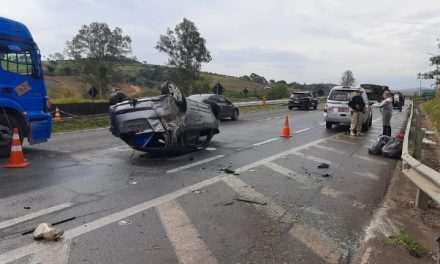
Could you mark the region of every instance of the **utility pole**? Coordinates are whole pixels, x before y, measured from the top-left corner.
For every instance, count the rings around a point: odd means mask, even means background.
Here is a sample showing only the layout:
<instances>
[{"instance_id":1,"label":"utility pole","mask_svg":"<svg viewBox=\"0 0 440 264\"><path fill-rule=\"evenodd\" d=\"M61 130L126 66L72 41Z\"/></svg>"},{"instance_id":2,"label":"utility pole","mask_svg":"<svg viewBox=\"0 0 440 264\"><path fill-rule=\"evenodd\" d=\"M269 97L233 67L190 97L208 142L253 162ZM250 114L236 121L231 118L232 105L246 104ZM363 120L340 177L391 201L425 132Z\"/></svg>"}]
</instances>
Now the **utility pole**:
<instances>
[{"instance_id":1,"label":"utility pole","mask_svg":"<svg viewBox=\"0 0 440 264\"><path fill-rule=\"evenodd\" d=\"M422 74L419 72L417 75L417 79L419 79L419 97L423 96L422 95L421 89L422 79Z\"/></svg>"}]
</instances>

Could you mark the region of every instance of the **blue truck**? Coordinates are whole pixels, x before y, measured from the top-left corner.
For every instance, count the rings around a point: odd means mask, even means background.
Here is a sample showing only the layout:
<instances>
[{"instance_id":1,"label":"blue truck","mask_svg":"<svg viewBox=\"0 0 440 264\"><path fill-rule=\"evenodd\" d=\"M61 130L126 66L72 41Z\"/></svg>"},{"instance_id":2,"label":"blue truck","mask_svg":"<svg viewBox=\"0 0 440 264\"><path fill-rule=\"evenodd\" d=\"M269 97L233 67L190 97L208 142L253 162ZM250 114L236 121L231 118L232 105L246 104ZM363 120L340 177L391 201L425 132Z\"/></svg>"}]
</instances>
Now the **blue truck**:
<instances>
[{"instance_id":1,"label":"blue truck","mask_svg":"<svg viewBox=\"0 0 440 264\"><path fill-rule=\"evenodd\" d=\"M21 140L26 137L30 144L34 144L44 142L50 138L52 126L52 119L49 112L50 108L50 104L43 76L40 51L35 43L29 30L24 24L6 18L0 17L0 157L5 157L9 155L11 149L12 135L13 128L18 128Z\"/></svg>"}]
</instances>

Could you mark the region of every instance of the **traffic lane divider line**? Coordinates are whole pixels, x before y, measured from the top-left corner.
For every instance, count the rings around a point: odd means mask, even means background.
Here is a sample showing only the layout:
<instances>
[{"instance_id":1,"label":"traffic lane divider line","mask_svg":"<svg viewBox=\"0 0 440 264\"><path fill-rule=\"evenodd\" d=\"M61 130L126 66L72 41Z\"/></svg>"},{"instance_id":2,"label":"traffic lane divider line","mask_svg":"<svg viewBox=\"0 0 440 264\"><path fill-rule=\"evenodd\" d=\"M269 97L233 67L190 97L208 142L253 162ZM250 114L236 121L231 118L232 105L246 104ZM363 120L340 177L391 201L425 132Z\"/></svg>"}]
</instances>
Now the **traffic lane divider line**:
<instances>
[{"instance_id":1,"label":"traffic lane divider line","mask_svg":"<svg viewBox=\"0 0 440 264\"><path fill-rule=\"evenodd\" d=\"M69 203L65 203L48 208L44 209L25 215L5 221L0 223L0 230L4 229L17 224L45 215L65 209L70 207L74 205L74 203L68 202Z\"/></svg>"},{"instance_id":2,"label":"traffic lane divider line","mask_svg":"<svg viewBox=\"0 0 440 264\"><path fill-rule=\"evenodd\" d=\"M314 145L313 147L323 149L321 150L325 150L337 153L337 154L344 155L348 152L340 150L330 147L321 145L322 144L316 144L318 145Z\"/></svg>"},{"instance_id":3,"label":"traffic lane divider line","mask_svg":"<svg viewBox=\"0 0 440 264\"><path fill-rule=\"evenodd\" d=\"M320 193L323 195L330 197L334 199L341 200L345 200L351 203L353 207L363 210L366 208L366 205L359 201L352 199L345 195L345 193L343 192L328 186L324 186L321 190Z\"/></svg>"},{"instance_id":4,"label":"traffic lane divider line","mask_svg":"<svg viewBox=\"0 0 440 264\"><path fill-rule=\"evenodd\" d=\"M330 165L332 165L332 162L328 160L323 159L307 154L305 154L301 152L292 153L292 155L298 156L307 159L320 163L326 163Z\"/></svg>"},{"instance_id":5,"label":"traffic lane divider line","mask_svg":"<svg viewBox=\"0 0 440 264\"><path fill-rule=\"evenodd\" d=\"M210 162L217 159L224 157L224 155L218 155L205 159L195 162L185 165L172 169L166 171L166 173L174 173L183 170L200 165L205 163Z\"/></svg>"},{"instance_id":6,"label":"traffic lane divider line","mask_svg":"<svg viewBox=\"0 0 440 264\"><path fill-rule=\"evenodd\" d=\"M268 143L281 139L279 138L271 138L273 139L269 139L261 142L256 143L251 146L255 146L253 147L257 146L260 146L265 144Z\"/></svg>"},{"instance_id":7,"label":"traffic lane divider line","mask_svg":"<svg viewBox=\"0 0 440 264\"><path fill-rule=\"evenodd\" d=\"M302 184L303 184L306 186L310 186L311 183L310 183L305 175L301 175L287 168L272 162L269 162L264 165L265 166L273 170L274 171L279 173Z\"/></svg>"},{"instance_id":8,"label":"traffic lane divider line","mask_svg":"<svg viewBox=\"0 0 440 264\"><path fill-rule=\"evenodd\" d=\"M174 251L180 263L197 263L216 264L218 262L211 251L204 242L188 216L175 199L173 199L157 207L156 206L156 211L165 230L167 237L170 241L174 249Z\"/></svg>"},{"instance_id":9,"label":"traffic lane divider line","mask_svg":"<svg viewBox=\"0 0 440 264\"><path fill-rule=\"evenodd\" d=\"M312 128L306 128L304 129L303 129L293 132L293 134L298 134L309 130Z\"/></svg>"},{"instance_id":10,"label":"traffic lane divider line","mask_svg":"<svg viewBox=\"0 0 440 264\"><path fill-rule=\"evenodd\" d=\"M328 263L335 264L340 262L346 253L336 246L336 242L333 241L325 236L319 231L315 229L304 224L296 224L289 230L289 234L294 238L298 240L309 248L318 256L324 260Z\"/></svg>"}]
</instances>

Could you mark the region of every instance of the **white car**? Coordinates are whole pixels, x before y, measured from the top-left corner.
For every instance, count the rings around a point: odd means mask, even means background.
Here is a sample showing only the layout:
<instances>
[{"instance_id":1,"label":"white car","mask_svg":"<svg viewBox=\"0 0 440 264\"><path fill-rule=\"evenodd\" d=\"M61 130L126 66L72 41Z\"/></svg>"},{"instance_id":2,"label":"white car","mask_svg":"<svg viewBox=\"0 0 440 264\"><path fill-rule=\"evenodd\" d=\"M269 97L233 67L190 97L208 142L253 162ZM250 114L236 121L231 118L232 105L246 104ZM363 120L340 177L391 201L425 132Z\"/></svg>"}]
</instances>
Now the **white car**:
<instances>
[{"instance_id":1,"label":"white car","mask_svg":"<svg viewBox=\"0 0 440 264\"><path fill-rule=\"evenodd\" d=\"M362 88L356 87L338 86L334 86L331 90L328 96L327 101L324 107L324 119L326 123L326 128L331 129L334 124L351 124L351 117L350 108L348 104L352 95L356 91L362 91ZM361 94L366 106L366 113L364 117L362 128L363 131L367 131L372 124L372 112L371 105L365 92Z\"/></svg>"}]
</instances>

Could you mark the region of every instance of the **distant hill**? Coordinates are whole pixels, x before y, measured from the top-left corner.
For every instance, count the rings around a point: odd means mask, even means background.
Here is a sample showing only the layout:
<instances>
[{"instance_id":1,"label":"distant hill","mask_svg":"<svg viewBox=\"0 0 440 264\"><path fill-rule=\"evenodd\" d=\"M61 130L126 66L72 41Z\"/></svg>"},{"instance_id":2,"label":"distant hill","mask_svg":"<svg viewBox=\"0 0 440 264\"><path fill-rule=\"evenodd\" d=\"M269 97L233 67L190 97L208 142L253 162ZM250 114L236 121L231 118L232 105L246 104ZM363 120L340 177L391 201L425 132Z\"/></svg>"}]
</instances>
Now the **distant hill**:
<instances>
[{"instance_id":1,"label":"distant hill","mask_svg":"<svg viewBox=\"0 0 440 264\"><path fill-rule=\"evenodd\" d=\"M245 88L249 91L248 97L253 97L260 98L268 93L272 87L285 86L289 93L295 90L307 90L313 92L320 90L327 94L334 84L311 84L287 83L283 80L276 82L272 80L269 84L264 77L254 73L240 77L230 76L214 73L202 72L199 80L193 93L210 93L217 82L221 83L225 89L225 95L232 98L242 98L246 96L242 93ZM49 96L54 99L74 99L78 100L90 98L87 93L92 85L81 81L79 71L75 61L69 60L45 62L44 60L43 65ZM158 88L161 83L168 80L167 73L168 66L145 64L137 62L120 65L120 77L121 81L114 85L130 96L150 96L159 94Z\"/></svg>"}]
</instances>

